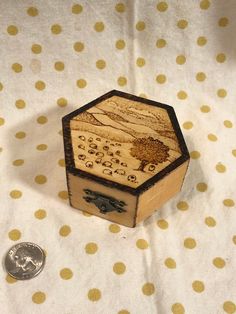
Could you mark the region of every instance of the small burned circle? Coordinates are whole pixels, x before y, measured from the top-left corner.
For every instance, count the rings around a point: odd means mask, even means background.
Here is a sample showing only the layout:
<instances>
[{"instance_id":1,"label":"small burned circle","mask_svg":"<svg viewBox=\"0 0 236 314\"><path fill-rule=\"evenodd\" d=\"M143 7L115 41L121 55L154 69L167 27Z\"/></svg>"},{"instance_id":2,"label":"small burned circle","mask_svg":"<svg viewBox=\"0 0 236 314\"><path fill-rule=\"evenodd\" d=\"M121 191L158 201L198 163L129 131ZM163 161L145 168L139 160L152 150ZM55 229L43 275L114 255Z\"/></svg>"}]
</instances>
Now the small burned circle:
<instances>
[{"instance_id":1,"label":"small burned circle","mask_svg":"<svg viewBox=\"0 0 236 314\"><path fill-rule=\"evenodd\" d=\"M105 169L104 168L103 173L107 175L112 175L112 171L109 169Z\"/></svg>"},{"instance_id":2,"label":"small burned circle","mask_svg":"<svg viewBox=\"0 0 236 314\"><path fill-rule=\"evenodd\" d=\"M109 161L104 161L102 164L103 166L108 167L112 167L112 163Z\"/></svg>"},{"instance_id":3,"label":"small burned circle","mask_svg":"<svg viewBox=\"0 0 236 314\"><path fill-rule=\"evenodd\" d=\"M115 172L116 173L120 175L125 175L125 170L123 169L116 169Z\"/></svg>"},{"instance_id":4,"label":"small burned circle","mask_svg":"<svg viewBox=\"0 0 236 314\"><path fill-rule=\"evenodd\" d=\"M87 161L85 164L87 168L93 168L93 162L91 161Z\"/></svg>"},{"instance_id":5,"label":"small burned circle","mask_svg":"<svg viewBox=\"0 0 236 314\"><path fill-rule=\"evenodd\" d=\"M79 160L85 160L86 159L86 155L82 154L79 154L78 157Z\"/></svg>"},{"instance_id":6,"label":"small burned circle","mask_svg":"<svg viewBox=\"0 0 236 314\"><path fill-rule=\"evenodd\" d=\"M91 154L95 154L95 150L91 149L87 151L89 152L87 153Z\"/></svg>"},{"instance_id":7,"label":"small burned circle","mask_svg":"<svg viewBox=\"0 0 236 314\"><path fill-rule=\"evenodd\" d=\"M81 135L79 137L80 140L85 141L86 140L85 136Z\"/></svg>"}]
</instances>

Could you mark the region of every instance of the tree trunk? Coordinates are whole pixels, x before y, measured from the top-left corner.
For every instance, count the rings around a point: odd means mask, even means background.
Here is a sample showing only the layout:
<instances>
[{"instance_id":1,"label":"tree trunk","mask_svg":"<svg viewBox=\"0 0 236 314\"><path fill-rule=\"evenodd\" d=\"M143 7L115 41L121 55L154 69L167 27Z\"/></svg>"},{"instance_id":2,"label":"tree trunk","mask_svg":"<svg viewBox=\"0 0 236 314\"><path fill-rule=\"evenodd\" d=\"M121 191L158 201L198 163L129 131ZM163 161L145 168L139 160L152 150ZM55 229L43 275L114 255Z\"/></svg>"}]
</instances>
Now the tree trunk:
<instances>
[{"instance_id":1,"label":"tree trunk","mask_svg":"<svg viewBox=\"0 0 236 314\"><path fill-rule=\"evenodd\" d=\"M148 162L147 160L141 160L141 162L138 169L135 169L143 172L144 172L144 170L145 166L149 163Z\"/></svg>"}]
</instances>

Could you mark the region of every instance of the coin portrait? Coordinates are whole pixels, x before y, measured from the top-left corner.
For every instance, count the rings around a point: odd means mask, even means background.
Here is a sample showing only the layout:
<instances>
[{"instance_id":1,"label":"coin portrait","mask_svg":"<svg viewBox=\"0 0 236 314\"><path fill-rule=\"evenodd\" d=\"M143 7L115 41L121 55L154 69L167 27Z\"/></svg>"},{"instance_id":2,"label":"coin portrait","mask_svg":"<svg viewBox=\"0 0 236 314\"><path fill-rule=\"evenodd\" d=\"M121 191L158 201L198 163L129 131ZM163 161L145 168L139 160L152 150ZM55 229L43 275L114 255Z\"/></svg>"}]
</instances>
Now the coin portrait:
<instances>
[{"instance_id":1,"label":"coin portrait","mask_svg":"<svg viewBox=\"0 0 236 314\"><path fill-rule=\"evenodd\" d=\"M45 262L45 255L43 250L37 245L33 243L27 242L23 242L17 244L10 249L7 254L5 260L5 267L8 274L16 279L23 280L32 278L39 274L42 270L44 266Z\"/></svg>"}]
</instances>

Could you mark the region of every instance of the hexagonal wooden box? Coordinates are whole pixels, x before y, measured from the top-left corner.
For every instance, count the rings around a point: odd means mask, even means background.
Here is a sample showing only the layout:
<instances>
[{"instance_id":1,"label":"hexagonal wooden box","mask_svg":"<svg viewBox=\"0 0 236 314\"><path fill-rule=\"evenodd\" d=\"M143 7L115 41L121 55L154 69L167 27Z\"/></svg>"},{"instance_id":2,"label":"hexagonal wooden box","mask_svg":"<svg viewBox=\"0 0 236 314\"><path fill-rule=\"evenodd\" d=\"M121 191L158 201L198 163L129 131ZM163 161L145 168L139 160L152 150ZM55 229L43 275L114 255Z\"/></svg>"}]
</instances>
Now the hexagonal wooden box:
<instances>
[{"instance_id":1,"label":"hexagonal wooden box","mask_svg":"<svg viewBox=\"0 0 236 314\"><path fill-rule=\"evenodd\" d=\"M153 211L159 208L168 200L181 190L183 182L189 161L189 154L173 108L167 105L118 91L113 90L62 118L68 192L71 206L92 214L129 227L133 227L138 223L151 215Z\"/></svg>"}]
</instances>

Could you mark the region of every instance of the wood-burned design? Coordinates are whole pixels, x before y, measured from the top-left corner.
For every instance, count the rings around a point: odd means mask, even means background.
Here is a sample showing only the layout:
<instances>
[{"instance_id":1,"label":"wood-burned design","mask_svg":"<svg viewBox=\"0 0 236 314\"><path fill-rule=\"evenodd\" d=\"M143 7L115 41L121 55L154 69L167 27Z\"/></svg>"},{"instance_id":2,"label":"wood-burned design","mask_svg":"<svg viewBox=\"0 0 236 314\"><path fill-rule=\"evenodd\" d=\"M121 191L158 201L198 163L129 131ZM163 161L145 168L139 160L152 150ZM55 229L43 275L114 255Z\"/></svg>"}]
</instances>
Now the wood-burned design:
<instances>
[{"instance_id":1,"label":"wood-burned design","mask_svg":"<svg viewBox=\"0 0 236 314\"><path fill-rule=\"evenodd\" d=\"M177 138L171 122L168 113L164 108L147 105L147 104L118 96L112 96L73 117L70 121L70 125L75 168L82 170L97 176L135 188L139 186L147 180L165 168L181 156L181 152Z\"/></svg>"},{"instance_id":2,"label":"wood-burned design","mask_svg":"<svg viewBox=\"0 0 236 314\"><path fill-rule=\"evenodd\" d=\"M163 104L119 91L113 90L63 117L63 133L65 152L65 157L68 191L70 203L74 208L81 209L91 214L132 228L138 223L148 217L157 209L180 191L183 184L184 177L188 167L190 157L173 108L168 105Z\"/></svg>"},{"instance_id":3,"label":"wood-burned design","mask_svg":"<svg viewBox=\"0 0 236 314\"><path fill-rule=\"evenodd\" d=\"M93 191L89 189L84 189L86 196L83 196L83 197L86 201L86 202L95 204L95 205L100 211L100 213L105 214L109 212L115 211L119 213L126 212L126 208L125 210L124 207L126 204L124 201L120 201L112 197L99 192Z\"/></svg>"}]
</instances>

